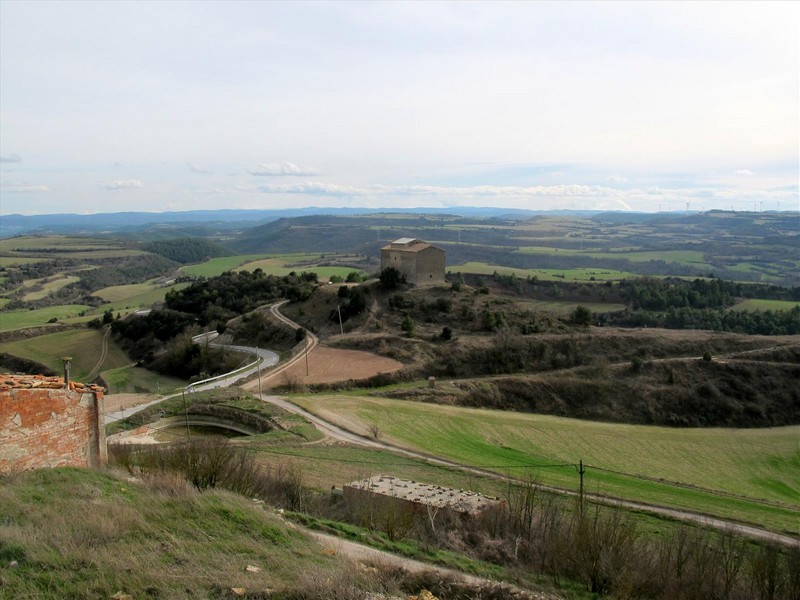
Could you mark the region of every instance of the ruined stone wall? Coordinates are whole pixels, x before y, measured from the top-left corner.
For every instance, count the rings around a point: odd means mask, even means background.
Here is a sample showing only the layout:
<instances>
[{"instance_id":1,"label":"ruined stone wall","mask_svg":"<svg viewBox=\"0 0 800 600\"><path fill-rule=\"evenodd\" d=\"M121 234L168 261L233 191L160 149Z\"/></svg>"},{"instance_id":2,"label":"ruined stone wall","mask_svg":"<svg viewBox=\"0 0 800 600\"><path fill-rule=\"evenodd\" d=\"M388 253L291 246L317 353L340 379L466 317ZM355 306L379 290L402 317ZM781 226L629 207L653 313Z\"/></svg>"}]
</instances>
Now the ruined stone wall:
<instances>
[{"instance_id":1,"label":"ruined stone wall","mask_svg":"<svg viewBox=\"0 0 800 600\"><path fill-rule=\"evenodd\" d=\"M103 393L94 391L85 392L62 389L13 388L0 390L0 472L5 473L46 467L67 466L96 467L106 463L106 449L103 422Z\"/></svg>"}]
</instances>

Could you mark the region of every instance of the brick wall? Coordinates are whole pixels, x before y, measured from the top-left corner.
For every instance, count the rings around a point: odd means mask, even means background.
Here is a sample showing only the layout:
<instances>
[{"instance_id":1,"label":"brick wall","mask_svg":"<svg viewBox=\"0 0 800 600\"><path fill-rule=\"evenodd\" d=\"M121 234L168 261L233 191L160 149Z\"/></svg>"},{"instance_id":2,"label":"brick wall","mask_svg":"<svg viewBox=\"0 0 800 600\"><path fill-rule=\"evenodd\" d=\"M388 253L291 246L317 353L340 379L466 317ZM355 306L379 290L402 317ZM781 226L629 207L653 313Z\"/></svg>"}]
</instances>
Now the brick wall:
<instances>
[{"instance_id":1,"label":"brick wall","mask_svg":"<svg viewBox=\"0 0 800 600\"><path fill-rule=\"evenodd\" d=\"M106 463L105 433L102 425L103 393L98 391L70 391L63 389L20 388L0 390L0 472L10 472L47 467L66 466L96 467Z\"/></svg>"}]
</instances>

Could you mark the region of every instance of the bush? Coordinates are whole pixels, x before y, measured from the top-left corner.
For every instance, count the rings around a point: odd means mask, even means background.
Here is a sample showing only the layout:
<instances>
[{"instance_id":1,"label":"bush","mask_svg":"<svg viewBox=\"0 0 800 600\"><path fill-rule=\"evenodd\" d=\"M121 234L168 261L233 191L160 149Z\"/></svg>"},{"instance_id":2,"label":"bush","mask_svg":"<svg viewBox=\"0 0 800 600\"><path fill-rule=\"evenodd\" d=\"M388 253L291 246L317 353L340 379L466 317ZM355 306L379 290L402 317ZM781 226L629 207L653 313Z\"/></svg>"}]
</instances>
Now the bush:
<instances>
[{"instance_id":1,"label":"bush","mask_svg":"<svg viewBox=\"0 0 800 600\"><path fill-rule=\"evenodd\" d=\"M401 324L401 328L404 333L409 337L413 337L414 335L416 323L410 316L406 316L403 320Z\"/></svg>"},{"instance_id":2,"label":"bush","mask_svg":"<svg viewBox=\"0 0 800 600\"><path fill-rule=\"evenodd\" d=\"M401 283L405 283L406 279L404 275L400 273L400 271L394 267L389 267L382 270L379 276L380 283L382 287L389 290L396 289Z\"/></svg>"}]
</instances>

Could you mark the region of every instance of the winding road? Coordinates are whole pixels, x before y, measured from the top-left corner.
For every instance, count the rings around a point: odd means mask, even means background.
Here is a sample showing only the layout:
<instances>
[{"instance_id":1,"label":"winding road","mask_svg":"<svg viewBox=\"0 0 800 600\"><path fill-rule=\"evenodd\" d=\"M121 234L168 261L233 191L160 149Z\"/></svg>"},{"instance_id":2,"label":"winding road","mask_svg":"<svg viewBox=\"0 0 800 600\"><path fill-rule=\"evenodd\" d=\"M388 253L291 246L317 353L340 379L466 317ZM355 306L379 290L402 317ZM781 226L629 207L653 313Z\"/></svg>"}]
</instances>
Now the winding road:
<instances>
[{"instance_id":1,"label":"winding road","mask_svg":"<svg viewBox=\"0 0 800 600\"><path fill-rule=\"evenodd\" d=\"M313 423L318 429L333 439L359 445L391 452L419 460L456 469L506 482L519 483L520 480L453 461L439 458L369 438L340 427L313 414L281 397L261 394L261 399L294 414L301 416ZM585 498L591 501L699 524L721 530L729 530L752 538L764 540L788 546L800 547L800 539L756 527L697 513L590 493L586 493ZM286 324L295 328L301 327L280 313L279 308L282 303L272 305L270 310L274 316ZM539 485L541 489L551 492L576 497L577 492L551 486ZM262 380L274 375L303 358L304 354L300 353L277 370L265 375ZM317 346L318 338L309 332L308 345L309 351ZM258 380L246 383L243 387L250 390L258 389Z\"/></svg>"},{"instance_id":2,"label":"winding road","mask_svg":"<svg viewBox=\"0 0 800 600\"><path fill-rule=\"evenodd\" d=\"M294 364L304 359L319 343L318 337L307 330L305 348L281 365L255 379L244 383L240 386L258 395L262 401L270 403L286 411L303 417L332 439L358 445L391 452L418 460L455 469L505 482L518 483L522 480L505 476L497 473L404 448L361 435L338 426L298 406L279 396L261 394L259 390L264 382L279 375ZM749 537L800 548L800 539L771 531L702 514L586 492L585 497L590 501L699 524L721 530L729 530ZM165 396L151 402L106 416L106 424L118 420L164 400ZM282 314L279 309L286 301L270 305L270 312L278 320L295 329L302 327ZM238 371L236 376L224 378L217 382L193 388L197 390L230 385L244 377ZM551 486L539 485L542 490L575 497L577 492ZM256 348L236 347L238 351L256 353ZM249 374L254 374L258 368L253 368Z\"/></svg>"}]
</instances>

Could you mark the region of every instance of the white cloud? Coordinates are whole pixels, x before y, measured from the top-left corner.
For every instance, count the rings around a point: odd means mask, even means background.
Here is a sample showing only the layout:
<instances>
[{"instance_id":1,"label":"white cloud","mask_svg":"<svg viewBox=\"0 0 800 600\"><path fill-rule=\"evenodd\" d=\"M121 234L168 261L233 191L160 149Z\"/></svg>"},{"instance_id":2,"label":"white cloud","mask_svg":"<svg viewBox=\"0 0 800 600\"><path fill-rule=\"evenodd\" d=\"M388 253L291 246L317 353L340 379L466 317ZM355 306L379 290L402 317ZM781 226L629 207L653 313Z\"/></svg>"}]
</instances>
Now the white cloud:
<instances>
[{"instance_id":1,"label":"white cloud","mask_svg":"<svg viewBox=\"0 0 800 600\"><path fill-rule=\"evenodd\" d=\"M16 184L3 184L2 189L4 193L26 193L49 192L51 187L44 185L37 185L22 183L18 183Z\"/></svg>"},{"instance_id":2,"label":"white cloud","mask_svg":"<svg viewBox=\"0 0 800 600\"><path fill-rule=\"evenodd\" d=\"M631 189L573 184L546 186L441 186L426 185L404 186L376 185L356 186L317 182L305 182L294 184L273 184L255 187L243 186L235 188L236 192L311 196L316 197L375 199L390 207L394 203L402 203L403 198L423 198L427 201L452 205L520 206L527 202L551 201L553 207L605 210L652 210L657 203L682 205L686 202L703 202L709 206L727 206L731 203L750 203L755 200L780 201L796 199L798 194L797 185L758 190L745 190L703 187L691 188L664 188L656 186Z\"/></svg>"},{"instance_id":3,"label":"white cloud","mask_svg":"<svg viewBox=\"0 0 800 600\"><path fill-rule=\"evenodd\" d=\"M627 177L616 175L611 175L607 177L607 180L613 183L625 183L628 181Z\"/></svg>"},{"instance_id":4,"label":"white cloud","mask_svg":"<svg viewBox=\"0 0 800 600\"><path fill-rule=\"evenodd\" d=\"M756 174L752 171L748 169L742 169L734 171L735 174L742 175L744 175L751 176Z\"/></svg>"},{"instance_id":5,"label":"white cloud","mask_svg":"<svg viewBox=\"0 0 800 600\"><path fill-rule=\"evenodd\" d=\"M0 163L4 164L9 163L18 163L22 161L21 157L17 154L12 154L6 155L0 155Z\"/></svg>"},{"instance_id":6,"label":"white cloud","mask_svg":"<svg viewBox=\"0 0 800 600\"><path fill-rule=\"evenodd\" d=\"M263 163L247 170L249 173L256 176L314 176L320 174L317 169L306 167L301 167L290 162L283 163Z\"/></svg>"},{"instance_id":7,"label":"white cloud","mask_svg":"<svg viewBox=\"0 0 800 600\"><path fill-rule=\"evenodd\" d=\"M209 174L211 170L204 168L203 168L191 163L187 163L190 170L191 171L195 173L202 174Z\"/></svg>"},{"instance_id":8,"label":"white cloud","mask_svg":"<svg viewBox=\"0 0 800 600\"><path fill-rule=\"evenodd\" d=\"M100 185L106 189L113 190L139 188L143 187L142 181L134 179L128 180L115 180L101 183L103 184Z\"/></svg>"}]
</instances>

